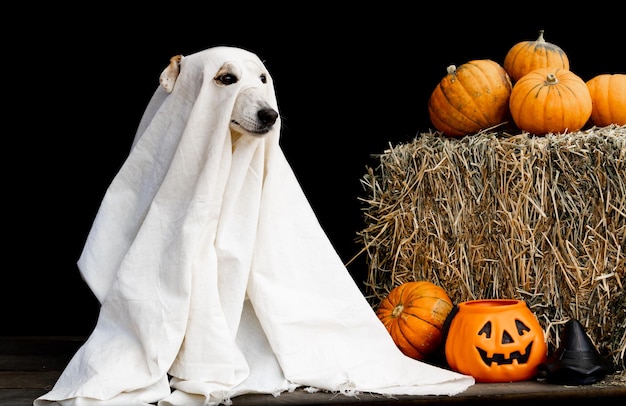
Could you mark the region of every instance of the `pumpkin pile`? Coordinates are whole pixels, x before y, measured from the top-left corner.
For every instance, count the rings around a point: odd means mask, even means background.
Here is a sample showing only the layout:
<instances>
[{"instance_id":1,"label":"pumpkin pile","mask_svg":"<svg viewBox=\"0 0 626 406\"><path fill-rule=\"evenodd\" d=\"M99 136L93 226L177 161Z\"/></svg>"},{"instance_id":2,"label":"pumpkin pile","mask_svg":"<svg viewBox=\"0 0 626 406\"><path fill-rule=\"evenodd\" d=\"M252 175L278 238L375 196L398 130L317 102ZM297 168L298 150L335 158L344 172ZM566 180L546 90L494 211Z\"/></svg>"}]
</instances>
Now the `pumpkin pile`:
<instances>
[{"instance_id":1,"label":"pumpkin pile","mask_svg":"<svg viewBox=\"0 0 626 406\"><path fill-rule=\"evenodd\" d=\"M366 227L359 233L368 256L370 300L378 316L400 350L410 358L431 360L441 347L449 367L488 382L522 380L533 376L549 349L557 349L561 339L558 326L571 317L584 318L601 352L623 366L626 351L624 313L626 298L623 293L625 255L626 169L623 158L626 148L626 73L603 73L585 81L571 70L568 55L558 46L546 41L542 30L535 41L521 41L510 48L502 65L490 59L474 59L458 66L451 65L428 99L428 114L437 132L423 133L412 142L385 150L376 169L369 168L361 182L372 193L362 200L369 203L365 217ZM494 309L487 309L470 323L458 319L466 301L503 297L525 300L537 317L496 319ZM500 138L498 130L520 130L520 134Z\"/></svg>"},{"instance_id":2,"label":"pumpkin pile","mask_svg":"<svg viewBox=\"0 0 626 406\"><path fill-rule=\"evenodd\" d=\"M391 146L378 156L374 166L368 167L360 181L365 190L363 211L364 227L357 233L367 260L367 297L374 309L395 288L405 281L429 280L444 288L453 303L477 299L504 298L525 300L541 322L551 349L559 348L562 325L570 318L584 320L587 331L602 355L624 370L626 363L626 295L624 289L626 278L626 126L611 125L572 133L530 136L526 133L503 136L493 130L458 139L435 132L421 133L411 141ZM397 317L392 322L396 333L409 325ZM406 301L384 307L391 314L399 303L404 303L401 314L407 310ZM446 336L456 335L450 327Z\"/></svg>"},{"instance_id":3,"label":"pumpkin pile","mask_svg":"<svg viewBox=\"0 0 626 406\"><path fill-rule=\"evenodd\" d=\"M579 131L588 124L603 127L611 124L626 125L626 74L599 74L586 82L571 70L568 56L560 47L545 40L544 31L540 30L538 38L533 41L522 41L512 46L505 56L503 65L489 59L473 60L458 66L450 65L447 69L447 75L437 84L428 101L428 111L432 125L445 135L459 138L507 123L509 118L518 129L536 135L543 135Z\"/></svg>"}]
</instances>

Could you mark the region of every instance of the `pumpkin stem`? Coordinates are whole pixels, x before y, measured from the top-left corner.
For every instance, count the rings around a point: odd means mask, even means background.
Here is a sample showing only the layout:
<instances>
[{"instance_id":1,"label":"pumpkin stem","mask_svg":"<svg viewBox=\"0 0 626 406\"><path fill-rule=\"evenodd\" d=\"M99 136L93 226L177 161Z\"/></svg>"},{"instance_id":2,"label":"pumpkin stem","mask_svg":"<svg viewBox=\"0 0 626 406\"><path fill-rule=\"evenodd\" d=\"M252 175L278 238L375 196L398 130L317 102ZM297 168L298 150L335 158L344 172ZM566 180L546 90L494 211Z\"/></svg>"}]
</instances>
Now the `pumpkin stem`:
<instances>
[{"instance_id":1,"label":"pumpkin stem","mask_svg":"<svg viewBox=\"0 0 626 406\"><path fill-rule=\"evenodd\" d=\"M457 67L454 65L449 65L447 68L447 73L450 74L455 74L456 72Z\"/></svg>"},{"instance_id":2,"label":"pumpkin stem","mask_svg":"<svg viewBox=\"0 0 626 406\"><path fill-rule=\"evenodd\" d=\"M399 305L395 306L391 314L392 317L396 318L400 316L404 309L404 306L401 304L397 304Z\"/></svg>"},{"instance_id":3,"label":"pumpkin stem","mask_svg":"<svg viewBox=\"0 0 626 406\"><path fill-rule=\"evenodd\" d=\"M557 78L553 72L551 72L547 74L546 80L546 84L549 85L554 85L558 83L559 82Z\"/></svg>"},{"instance_id":4,"label":"pumpkin stem","mask_svg":"<svg viewBox=\"0 0 626 406\"><path fill-rule=\"evenodd\" d=\"M539 35L537 40L535 41L538 42L545 42L544 35L544 30L542 29L543 30L539 30Z\"/></svg>"}]
</instances>

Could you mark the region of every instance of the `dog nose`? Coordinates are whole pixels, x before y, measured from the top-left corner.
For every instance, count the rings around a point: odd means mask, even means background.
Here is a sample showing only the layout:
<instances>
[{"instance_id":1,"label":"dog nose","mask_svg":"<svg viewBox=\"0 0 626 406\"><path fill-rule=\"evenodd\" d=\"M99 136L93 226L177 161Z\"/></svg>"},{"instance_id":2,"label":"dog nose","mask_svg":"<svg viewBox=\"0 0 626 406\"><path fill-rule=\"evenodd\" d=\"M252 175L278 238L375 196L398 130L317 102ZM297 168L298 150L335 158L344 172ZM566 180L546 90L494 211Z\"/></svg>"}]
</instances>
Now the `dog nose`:
<instances>
[{"instance_id":1,"label":"dog nose","mask_svg":"<svg viewBox=\"0 0 626 406\"><path fill-rule=\"evenodd\" d=\"M266 126L272 126L276 121L278 117L278 114L274 109L270 108L265 108L258 111L257 115L261 123L262 123Z\"/></svg>"}]
</instances>

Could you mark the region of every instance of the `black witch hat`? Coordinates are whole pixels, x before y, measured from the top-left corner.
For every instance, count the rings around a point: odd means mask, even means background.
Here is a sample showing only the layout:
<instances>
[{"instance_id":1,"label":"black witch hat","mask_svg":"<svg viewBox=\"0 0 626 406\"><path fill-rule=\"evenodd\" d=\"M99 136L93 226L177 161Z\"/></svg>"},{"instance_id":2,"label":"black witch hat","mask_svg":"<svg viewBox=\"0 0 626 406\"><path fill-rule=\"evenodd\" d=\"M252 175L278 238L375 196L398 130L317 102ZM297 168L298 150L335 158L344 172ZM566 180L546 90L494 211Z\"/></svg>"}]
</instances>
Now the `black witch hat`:
<instances>
[{"instance_id":1,"label":"black witch hat","mask_svg":"<svg viewBox=\"0 0 626 406\"><path fill-rule=\"evenodd\" d=\"M601 357L591 340L585 332L583 327L579 321L575 319L571 319L563 326L561 346L543 363L538 366L538 371L546 373L546 380L550 383L568 385L585 385L595 383L603 379L606 374L614 372L611 364Z\"/></svg>"}]
</instances>

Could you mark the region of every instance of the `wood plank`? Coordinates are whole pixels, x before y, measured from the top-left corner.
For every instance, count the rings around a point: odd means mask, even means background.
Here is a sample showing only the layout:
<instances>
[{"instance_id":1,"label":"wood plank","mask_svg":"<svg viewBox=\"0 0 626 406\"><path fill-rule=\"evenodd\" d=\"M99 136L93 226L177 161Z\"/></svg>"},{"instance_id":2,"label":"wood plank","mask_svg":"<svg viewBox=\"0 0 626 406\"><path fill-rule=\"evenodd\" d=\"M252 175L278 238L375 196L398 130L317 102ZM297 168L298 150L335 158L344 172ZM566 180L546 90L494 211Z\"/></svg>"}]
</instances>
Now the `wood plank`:
<instances>
[{"instance_id":1,"label":"wood plank","mask_svg":"<svg viewBox=\"0 0 626 406\"><path fill-rule=\"evenodd\" d=\"M566 386L554 385L532 381L491 384L482 383L474 385L464 392L454 396L399 396L389 397L380 395L362 394L353 397L323 392L309 393L300 389L290 393L284 393L277 397L269 395L251 394L232 398L232 406L273 405L311 405L350 404L354 403L378 405L445 405L467 404L488 405L520 405L528 406L532 402L533 406L547 404L552 406L563 401L574 400L580 401L586 399L596 401L601 401L603 406L614 405L619 405L623 406L626 399L626 387L613 386L601 389L593 386Z\"/></svg>"},{"instance_id":2,"label":"wood plank","mask_svg":"<svg viewBox=\"0 0 626 406\"><path fill-rule=\"evenodd\" d=\"M59 371L38 372L26 371L0 371L0 389L37 389L50 390L54 384L58 379L60 375Z\"/></svg>"},{"instance_id":3,"label":"wood plank","mask_svg":"<svg viewBox=\"0 0 626 406\"><path fill-rule=\"evenodd\" d=\"M571 401L590 401L601 402L603 406L623 406L626 398L626 388L605 388L600 391L590 388L571 387L565 388L558 387L546 392L546 387L542 386L540 391L529 390L525 385L511 385L517 388L504 389L510 384L477 384L464 393L456 396L400 396L390 397L368 394L360 394L354 397L324 392L308 393L301 389L291 392L284 393L277 397L265 394L252 394L239 396L232 399L232 406L250 406L265 405L269 406L292 405L323 405L327 406L356 404L377 406L390 405L400 406L409 405L433 405L437 406L476 405L528 406L530 403L534 406L553 406L562 402ZM1 389L0 394L0 405L23 406L31 406L34 399L47 391L40 389Z\"/></svg>"},{"instance_id":4,"label":"wood plank","mask_svg":"<svg viewBox=\"0 0 626 406\"><path fill-rule=\"evenodd\" d=\"M607 376L604 381L591 385L574 386L554 385L539 381L528 381L509 383L481 383L471 386L463 393L453 396L400 396L390 397L365 393L353 397L321 391L310 393L301 388L291 392L286 392L276 397L266 394L251 394L239 396L232 399L232 406L266 405L270 406L287 405L342 405L358 403L362 405L457 405L487 405L526 406L531 403L535 406L549 405L554 406L555 402L579 401L584 400L601 402L603 406L618 405L623 406L626 399L626 382L616 376ZM0 405L21 406L32 405L33 400L51 389L69 360L84 341L85 337L0 337Z\"/></svg>"},{"instance_id":5,"label":"wood plank","mask_svg":"<svg viewBox=\"0 0 626 406\"><path fill-rule=\"evenodd\" d=\"M35 399L45 393L46 391L39 389L2 389L0 392L0 405L5 406L32 406Z\"/></svg>"}]
</instances>

